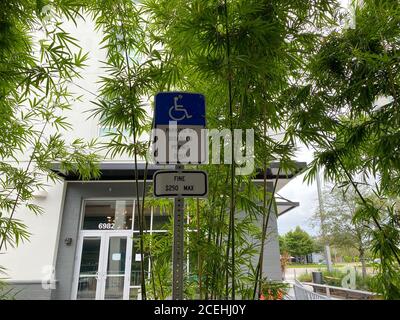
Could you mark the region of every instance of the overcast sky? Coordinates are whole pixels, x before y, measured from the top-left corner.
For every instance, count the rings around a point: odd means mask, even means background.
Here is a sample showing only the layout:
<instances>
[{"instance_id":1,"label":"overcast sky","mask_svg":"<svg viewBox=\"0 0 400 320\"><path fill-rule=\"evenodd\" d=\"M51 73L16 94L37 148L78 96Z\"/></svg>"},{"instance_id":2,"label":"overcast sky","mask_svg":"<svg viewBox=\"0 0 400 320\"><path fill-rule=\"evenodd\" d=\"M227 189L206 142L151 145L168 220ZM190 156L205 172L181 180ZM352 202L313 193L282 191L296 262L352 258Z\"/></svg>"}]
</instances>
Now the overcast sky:
<instances>
[{"instance_id":1,"label":"overcast sky","mask_svg":"<svg viewBox=\"0 0 400 320\"><path fill-rule=\"evenodd\" d=\"M306 182L303 183L304 175L304 174L298 176L291 181L277 193L280 195L292 201L300 202L300 206L286 213L278 219L278 229L280 234L284 234L298 226L305 230L314 236L320 231L316 228L311 226L310 219L313 214L318 210L318 202L317 187L315 182L308 186ZM300 147L299 151L296 155L296 160L310 163L313 158L313 152L304 147ZM347 8L348 0L340 0L343 7ZM324 183L321 178L322 188Z\"/></svg>"},{"instance_id":2,"label":"overcast sky","mask_svg":"<svg viewBox=\"0 0 400 320\"><path fill-rule=\"evenodd\" d=\"M304 174L303 174L296 177L278 192L278 194L292 201L299 202L300 206L295 208L281 216L278 220L278 229L280 234L283 234L293 229L297 226L299 226L311 234L315 235L318 233L318 229L313 228L310 224L310 218L318 208L318 200L316 183L309 185L305 182L303 182ZM296 160L310 163L313 158L313 152L302 146L296 156Z\"/></svg>"}]
</instances>

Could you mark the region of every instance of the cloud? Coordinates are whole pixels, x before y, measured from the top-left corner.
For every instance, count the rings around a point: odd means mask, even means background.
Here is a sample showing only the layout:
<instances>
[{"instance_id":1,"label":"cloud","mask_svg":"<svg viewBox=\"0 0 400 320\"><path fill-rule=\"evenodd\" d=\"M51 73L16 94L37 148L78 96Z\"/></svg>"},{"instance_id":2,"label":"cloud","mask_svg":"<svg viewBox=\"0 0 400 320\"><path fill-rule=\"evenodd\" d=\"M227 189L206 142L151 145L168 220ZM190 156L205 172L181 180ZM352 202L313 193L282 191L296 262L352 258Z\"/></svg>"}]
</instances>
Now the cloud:
<instances>
[{"instance_id":1,"label":"cloud","mask_svg":"<svg viewBox=\"0 0 400 320\"><path fill-rule=\"evenodd\" d=\"M292 201L296 201L300 203L299 207L295 208L278 218L278 230L280 234L284 234L298 226L305 230L312 235L318 235L319 230L311 226L311 218L312 216L318 208L318 200L316 182L308 186L306 182L303 183L304 173L294 179L281 190L279 192L280 195Z\"/></svg>"},{"instance_id":2,"label":"cloud","mask_svg":"<svg viewBox=\"0 0 400 320\"><path fill-rule=\"evenodd\" d=\"M312 216L318 208L318 200L317 187L315 182L309 185L303 181L305 175L304 173L296 177L278 192L278 194L292 201L300 202L300 206L295 208L278 218L278 228L279 234L284 234L298 226L313 235L318 235L319 229L311 226L311 218ZM298 161L303 161L310 163L313 159L313 152L303 145L299 145L299 148L294 158Z\"/></svg>"}]
</instances>

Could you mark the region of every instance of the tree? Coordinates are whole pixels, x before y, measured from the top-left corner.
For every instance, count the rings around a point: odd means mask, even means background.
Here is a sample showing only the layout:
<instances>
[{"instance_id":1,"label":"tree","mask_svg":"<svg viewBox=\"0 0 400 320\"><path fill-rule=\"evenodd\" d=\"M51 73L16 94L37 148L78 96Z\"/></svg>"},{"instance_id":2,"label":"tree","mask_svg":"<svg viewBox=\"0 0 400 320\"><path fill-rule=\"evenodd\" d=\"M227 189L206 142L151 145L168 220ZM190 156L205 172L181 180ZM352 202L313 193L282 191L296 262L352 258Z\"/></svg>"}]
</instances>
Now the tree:
<instances>
[{"instance_id":1,"label":"tree","mask_svg":"<svg viewBox=\"0 0 400 320\"><path fill-rule=\"evenodd\" d=\"M279 235L279 246L281 255L286 252L288 252L287 243L286 245L286 240L285 236L283 236Z\"/></svg>"},{"instance_id":2,"label":"tree","mask_svg":"<svg viewBox=\"0 0 400 320\"><path fill-rule=\"evenodd\" d=\"M130 0L92 1L89 7L99 29L104 31L103 42L108 53L106 63L109 73L103 79L103 88L94 111L104 122L118 128L107 147L112 155L127 153L136 161L144 156L149 143L134 139L151 127L150 119L145 116L141 102L144 97L151 99L157 91L174 90L201 92L207 97L207 128L255 129L255 161L257 169L263 169L265 178L262 188L254 186L252 176L242 177L235 174L236 164L203 166L208 172L210 194L208 200L188 201L187 210L196 233L189 243L189 252L198 258L187 283L196 275L199 295L206 298L235 298L236 293L243 298L255 298L262 268L262 257L269 217L275 207L274 192L267 192L266 170L271 161L280 161L282 173L294 168L292 158L295 146L293 141L286 142L278 141L267 132L283 130L289 105L280 104L279 98L300 76L302 67L322 37L320 32L311 26L319 26L330 21L335 2L330 0L300 1L247 1L235 0L225 1L149 0L137 5ZM164 256L171 251L165 240L162 248L143 245L149 252L154 273L161 273L169 262ZM259 238L262 246L255 247L249 236ZM134 141L126 141L125 130ZM237 218L237 212L243 212L244 218ZM252 263L255 257L258 261L256 269ZM260 216L263 222L261 227L257 226ZM153 295L163 296L161 291Z\"/></svg>"},{"instance_id":3,"label":"tree","mask_svg":"<svg viewBox=\"0 0 400 320\"><path fill-rule=\"evenodd\" d=\"M360 208L354 216L354 222L368 225L371 229L372 252L382 260L376 280L378 290L387 298L400 298L400 255L399 240L400 234L396 217L396 211L392 205L379 206L360 192L359 186L371 182L370 187L381 199L391 199L392 204L398 199L400 188L400 153L398 152L400 111L399 105L400 91L399 35L400 7L397 0L365 0L355 11L355 28L332 31L319 46L306 71L304 81L288 94L287 98L294 106L286 138L297 137L316 152L307 177L309 181L314 178L319 168L324 167L325 177L346 189L353 189L360 201Z\"/></svg>"},{"instance_id":4,"label":"tree","mask_svg":"<svg viewBox=\"0 0 400 320\"><path fill-rule=\"evenodd\" d=\"M0 251L4 252L9 247L16 247L23 241L29 240L29 232L26 225L14 215L20 207L25 207L34 214L41 214L43 209L34 202L34 193L59 180L59 178L52 170L53 162L59 162L61 170L68 172L74 172L83 179L97 177L99 173L97 163L98 157L94 152L94 141L88 142L78 139L71 143L66 143L61 132L72 128L63 114L68 110L76 97L69 92L69 85L76 78L83 67L87 57L73 38L61 28L60 20L65 18L73 22L78 15L82 3L61 0L56 2L51 18L45 15L45 3L28 0L16 2L12 1L3 1L0 16L1 25L0 32L0 203Z\"/></svg>"},{"instance_id":5,"label":"tree","mask_svg":"<svg viewBox=\"0 0 400 320\"><path fill-rule=\"evenodd\" d=\"M313 238L305 231L298 226L294 229L296 230L290 231L284 235L284 242L286 246L288 253L293 256L299 257L303 257L314 252L315 247Z\"/></svg>"},{"instance_id":6,"label":"tree","mask_svg":"<svg viewBox=\"0 0 400 320\"><path fill-rule=\"evenodd\" d=\"M333 187L333 189L327 189L323 191L324 201L324 212L315 213L313 220L318 221L322 220L326 238L330 244L343 248L352 248L356 249L359 255L362 266L362 275L364 279L366 275L366 265L365 258L367 249L370 243L369 232L368 226L365 225L359 222L355 222L354 218L357 212L360 208L358 195L350 190L345 193L343 189Z\"/></svg>"},{"instance_id":7,"label":"tree","mask_svg":"<svg viewBox=\"0 0 400 320\"><path fill-rule=\"evenodd\" d=\"M250 0L147 0L139 4L130 0L92 0L84 1L56 0L53 4L57 13L73 20L82 13L89 14L103 34L102 44L107 53L102 87L94 103L93 116L99 116L103 125L117 128L106 147L111 157L128 154L136 166L140 159L145 159L149 141L140 141L140 136L151 128L151 116L147 115L143 100L150 100L157 91L178 90L204 93L207 98L208 128L255 129L255 166L264 172L263 187L254 186L252 176L243 177L235 174L237 167L231 156L232 164L205 166L209 174L210 195L208 200L188 201L186 210L191 222L187 231L189 252L196 257L196 264L185 281L204 298L254 298L260 281L269 216L275 211L275 190L267 192L267 168L272 161L280 161L278 176L294 168L292 159L298 139L317 150L316 158L310 167L310 180L319 166L325 166L327 176L336 181L343 181L357 189L353 176L360 171L381 175L383 195L398 195L398 160L395 152L398 140L398 72L397 39L398 11L395 1L366 1L365 9L357 11L357 30L331 31L337 2L332 0ZM32 115L19 126L8 123L21 123L15 111L22 98L30 100L39 122L66 127L62 118L55 118L56 110L68 106L66 84L72 82L85 61L85 55L61 29L61 25L56 23L53 29L44 31L46 38L40 46L42 60L32 55L29 37L30 27L42 26L40 15L43 4L25 0L22 7L7 1L3 13L12 28L5 28L7 58L2 65L13 79L3 82L6 120L3 127L8 135L10 126L21 140L4 138L5 150L19 148L24 153L28 141L34 146L33 161L42 165L37 170L44 177L56 178L49 169L51 159L62 160L64 169L80 171L83 178L95 172L94 155L85 153L92 145L85 146L80 141L69 147L62 143L59 135L52 140L50 153L37 141L42 141L40 128L29 139L17 131L30 132ZM140 249L142 256L142 294L144 298L149 287L154 297L164 296L164 292L158 292L155 283L145 283L143 254L149 257L153 274L161 274L169 269L170 242L143 233L145 223L143 211L147 189L143 188L143 198L139 199L138 177L135 169L137 209L141 234ZM395 273L396 252L395 211L386 211L377 219L375 206L364 197L364 209L354 216L368 225L375 224L376 253L391 253L382 270L385 274ZM369 105L379 94L392 95L393 101L375 113ZM9 207L20 200L35 209L28 201L30 188L19 189L15 198L4 202ZM3 171L14 177L6 181L15 181L25 173L4 167ZM304 240L302 253L309 250L310 242L296 230L292 232ZM275 134L286 132L284 141L275 139ZM261 245L255 246L249 237L260 239ZM16 53L22 53L22 58L13 62ZM377 5L380 19L373 16ZM378 42L383 33L383 45ZM38 108L45 100L44 109Z\"/></svg>"}]
</instances>

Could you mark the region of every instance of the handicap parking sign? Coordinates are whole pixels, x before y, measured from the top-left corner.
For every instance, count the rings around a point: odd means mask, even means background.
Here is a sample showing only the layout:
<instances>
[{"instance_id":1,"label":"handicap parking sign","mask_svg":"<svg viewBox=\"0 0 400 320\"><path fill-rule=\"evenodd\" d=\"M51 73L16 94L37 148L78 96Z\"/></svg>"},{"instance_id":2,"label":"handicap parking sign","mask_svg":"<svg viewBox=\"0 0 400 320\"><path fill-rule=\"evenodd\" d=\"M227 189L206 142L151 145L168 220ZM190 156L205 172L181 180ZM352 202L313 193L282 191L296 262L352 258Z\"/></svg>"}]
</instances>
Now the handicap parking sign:
<instances>
[{"instance_id":1,"label":"handicap parking sign","mask_svg":"<svg viewBox=\"0 0 400 320\"><path fill-rule=\"evenodd\" d=\"M164 125L168 125L170 121L175 121L178 126L198 126L205 127L206 123L205 112L205 99L204 95L195 93L175 92L160 92L155 97L155 126Z\"/></svg>"},{"instance_id":2,"label":"handicap parking sign","mask_svg":"<svg viewBox=\"0 0 400 320\"><path fill-rule=\"evenodd\" d=\"M155 97L155 103L154 128L158 129L153 133L154 137L152 147L152 152L155 164L195 164L206 163L208 158L208 153L207 134L204 129L206 125L205 108L205 99L204 95L196 93L176 92L160 92Z\"/></svg>"}]
</instances>

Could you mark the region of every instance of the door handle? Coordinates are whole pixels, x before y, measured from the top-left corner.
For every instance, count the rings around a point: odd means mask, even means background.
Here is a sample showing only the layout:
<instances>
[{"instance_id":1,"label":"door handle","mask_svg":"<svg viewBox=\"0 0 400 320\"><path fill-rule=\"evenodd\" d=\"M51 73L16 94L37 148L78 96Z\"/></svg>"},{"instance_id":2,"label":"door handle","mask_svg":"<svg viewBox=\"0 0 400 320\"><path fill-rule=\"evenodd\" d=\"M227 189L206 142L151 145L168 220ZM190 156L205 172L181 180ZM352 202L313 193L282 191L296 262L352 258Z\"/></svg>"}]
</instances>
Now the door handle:
<instances>
[{"instance_id":1,"label":"door handle","mask_svg":"<svg viewBox=\"0 0 400 320\"><path fill-rule=\"evenodd\" d=\"M96 278L97 280L101 280L106 278L107 274L102 272L96 272Z\"/></svg>"}]
</instances>

